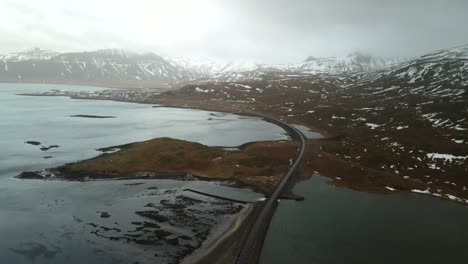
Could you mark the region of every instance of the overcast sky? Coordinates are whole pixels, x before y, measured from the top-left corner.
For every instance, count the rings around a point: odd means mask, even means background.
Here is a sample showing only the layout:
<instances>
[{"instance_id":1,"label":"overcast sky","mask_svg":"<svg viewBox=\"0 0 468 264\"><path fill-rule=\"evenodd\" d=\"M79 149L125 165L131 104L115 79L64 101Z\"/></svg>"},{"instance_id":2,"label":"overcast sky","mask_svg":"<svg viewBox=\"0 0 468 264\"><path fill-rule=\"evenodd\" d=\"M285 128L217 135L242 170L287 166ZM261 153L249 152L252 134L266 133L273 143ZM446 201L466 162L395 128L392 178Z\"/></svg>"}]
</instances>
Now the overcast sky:
<instances>
[{"instance_id":1,"label":"overcast sky","mask_svg":"<svg viewBox=\"0 0 468 264\"><path fill-rule=\"evenodd\" d=\"M320 56L346 55L354 50L384 56L416 56L436 49L468 44L468 0L125 0L37 0L0 0L0 54L35 47L65 52L109 48L121 48L139 51L152 51L164 56L204 57L222 60L239 59L271 63L302 61L309 55Z\"/></svg>"}]
</instances>

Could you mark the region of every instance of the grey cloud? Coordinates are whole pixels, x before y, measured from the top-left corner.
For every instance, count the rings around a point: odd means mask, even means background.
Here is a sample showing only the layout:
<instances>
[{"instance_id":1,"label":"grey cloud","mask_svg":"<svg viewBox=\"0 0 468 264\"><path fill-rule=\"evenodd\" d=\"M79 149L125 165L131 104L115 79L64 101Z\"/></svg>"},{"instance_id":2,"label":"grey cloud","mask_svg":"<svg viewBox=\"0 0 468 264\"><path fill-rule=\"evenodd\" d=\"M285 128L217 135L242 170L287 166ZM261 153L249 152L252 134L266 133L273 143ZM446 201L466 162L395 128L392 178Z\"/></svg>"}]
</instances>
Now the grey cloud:
<instances>
[{"instance_id":1,"label":"grey cloud","mask_svg":"<svg viewBox=\"0 0 468 264\"><path fill-rule=\"evenodd\" d=\"M435 49L464 44L468 43L468 1L462 0L437 1L433 0L400 0L390 1L380 0L297 0L293 1L281 0L272 1L264 0L251 1L247 0L238 1L224 1L225 8L234 10L247 37L260 42L296 42L305 52L332 55L347 52L351 49L356 50L369 51L383 55L397 55L410 56L420 54Z\"/></svg>"},{"instance_id":2,"label":"grey cloud","mask_svg":"<svg viewBox=\"0 0 468 264\"><path fill-rule=\"evenodd\" d=\"M13 1L7 2L7 7L18 12L30 20L18 18L20 30L5 30L6 26L0 27L2 42L0 50L18 48L18 44L39 46L60 50L58 51L118 47L139 50L150 50L173 56L201 56L225 59L251 59L268 62L289 62L301 60L310 55L321 56L343 55L355 51L367 52L385 56L416 56L436 49L468 44L468 1L462 0L292 0L211 0L221 6L228 19L233 19L232 23L221 29L205 34L198 39L166 43L162 38L160 43L141 44L125 35L125 31L119 34L119 29L107 30L113 24L104 24L106 14L102 14L103 18L90 16L83 10L70 9L66 6L56 7L64 15L88 25L84 33L80 34L59 31L49 24L42 24L41 19L44 15L44 9L32 8L25 4L18 4Z\"/></svg>"}]
</instances>

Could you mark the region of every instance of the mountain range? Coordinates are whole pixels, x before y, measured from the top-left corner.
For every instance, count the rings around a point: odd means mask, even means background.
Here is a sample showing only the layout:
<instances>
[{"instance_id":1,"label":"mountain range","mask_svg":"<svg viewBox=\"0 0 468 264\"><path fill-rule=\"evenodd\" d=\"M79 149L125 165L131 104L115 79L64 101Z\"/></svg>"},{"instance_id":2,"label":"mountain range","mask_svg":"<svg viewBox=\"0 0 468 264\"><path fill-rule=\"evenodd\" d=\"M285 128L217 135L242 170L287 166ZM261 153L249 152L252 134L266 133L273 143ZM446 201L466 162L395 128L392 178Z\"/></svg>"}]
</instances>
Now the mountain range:
<instances>
[{"instance_id":1,"label":"mountain range","mask_svg":"<svg viewBox=\"0 0 468 264\"><path fill-rule=\"evenodd\" d=\"M381 58L359 53L354 53L344 57L310 57L302 62L291 64L280 64L272 65L262 64L246 61L234 61L223 63L216 62L209 60L198 61L177 57L162 57L152 53L138 53L117 49L106 49L88 52L60 53L36 48L0 56L0 81L7 82L29 82L82 83L130 82L137 83L162 84L201 81L241 81L258 79L266 73L277 72L291 72L310 73L325 72L340 73L359 72L380 69L399 62L395 59Z\"/></svg>"},{"instance_id":2,"label":"mountain range","mask_svg":"<svg viewBox=\"0 0 468 264\"><path fill-rule=\"evenodd\" d=\"M90 83L108 86L111 80L133 87L146 83L154 87L162 83L177 84L178 89L162 92L157 89L108 89L93 93L82 94L52 91L41 95L66 95L75 98L113 100L201 108L228 109L251 111L281 118L292 124L302 124L319 129L328 135L337 135L319 143L323 153L314 157L318 166L325 163L324 175L329 168L337 168L336 162L350 166L349 170L338 176L349 175L348 184L358 189L375 185L384 190L408 190L468 203L468 110L468 45L432 52L416 58L405 60L382 58L356 53L343 57L316 58L311 56L304 61L293 64L273 65L239 62L221 64L209 61L194 61L181 58L165 58L151 53L141 54L118 50L103 50L88 52L59 54L38 49L0 56L0 81L7 81ZM366 174L356 168L368 168L373 171Z\"/></svg>"},{"instance_id":3,"label":"mountain range","mask_svg":"<svg viewBox=\"0 0 468 264\"><path fill-rule=\"evenodd\" d=\"M67 83L101 83L101 84L118 82L127 83L129 82L158 84L175 82L183 80L192 80L198 78L198 75L155 54L151 53L137 53L115 49L100 50L88 52L66 53L57 53L36 48L22 52L9 54L0 56L0 80L5 82L38 82Z\"/></svg>"},{"instance_id":4,"label":"mountain range","mask_svg":"<svg viewBox=\"0 0 468 264\"><path fill-rule=\"evenodd\" d=\"M381 61L370 58L355 59L349 58L344 65L341 59L324 59L310 58L302 65L313 65L312 69L291 67L271 69L260 68L228 75L235 81L198 83L164 93L160 101L164 103L183 101L184 105L191 101L194 106L228 105L234 109L244 109L277 117L292 124L302 124L325 131L327 135L335 135L327 140L311 143L323 152L313 158L321 174L339 177L334 180L339 186L349 186L358 190L380 188L387 191L406 190L461 202L468 203L468 88L468 45L436 51L401 63ZM337 173L339 166L350 166L343 172ZM329 71L329 65L335 65Z\"/></svg>"}]
</instances>

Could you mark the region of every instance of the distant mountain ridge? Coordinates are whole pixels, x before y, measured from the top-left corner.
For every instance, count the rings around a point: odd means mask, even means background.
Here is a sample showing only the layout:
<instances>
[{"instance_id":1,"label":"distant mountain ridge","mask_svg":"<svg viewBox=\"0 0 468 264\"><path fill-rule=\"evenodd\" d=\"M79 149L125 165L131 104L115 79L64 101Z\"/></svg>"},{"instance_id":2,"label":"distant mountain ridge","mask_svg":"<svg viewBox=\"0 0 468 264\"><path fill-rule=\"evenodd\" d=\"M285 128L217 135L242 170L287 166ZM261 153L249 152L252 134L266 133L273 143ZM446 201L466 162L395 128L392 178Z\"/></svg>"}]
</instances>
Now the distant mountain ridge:
<instances>
[{"instance_id":1,"label":"distant mountain ridge","mask_svg":"<svg viewBox=\"0 0 468 264\"><path fill-rule=\"evenodd\" d=\"M94 83L127 81L157 83L168 83L177 82L183 80L192 80L198 78L198 75L191 72L182 67L176 65L153 53L136 53L118 49L107 49L88 52L60 53L38 49L37 48L20 52L0 56L0 81L7 81L16 82L20 81L33 82L64 82L68 83L79 82L77 83L88 82Z\"/></svg>"},{"instance_id":2,"label":"distant mountain ridge","mask_svg":"<svg viewBox=\"0 0 468 264\"><path fill-rule=\"evenodd\" d=\"M419 76L414 76L418 71L420 76L442 78L428 69L446 74L448 79L459 70L464 71L468 68L464 61L468 56L468 46L461 46L451 49L440 50L409 61L397 58L388 58L378 57L362 53L353 53L343 57L308 57L305 61L291 64L263 64L246 61L233 61L225 63L221 63L208 60L193 60L177 57L162 57L154 53L139 53L118 49L107 49L85 52L61 53L34 48L20 52L0 55L0 81L7 82L38 82L77 83L88 82L92 83L123 82L158 84L164 84L194 82L201 81L205 82L214 81L244 81L261 80L265 75L284 74L327 74L342 75L365 74L365 79L385 78L381 75L399 74L398 80L403 80L416 82ZM453 67L444 72L448 59Z\"/></svg>"},{"instance_id":3,"label":"distant mountain ridge","mask_svg":"<svg viewBox=\"0 0 468 264\"><path fill-rule=\"evenodd\" d=\"M40 49L41 48L33 48L20 52L15 53L11 53L3 55L0 54L0 61L4 61L15 62L31 60L46 60L59 55L60 53L52 51Z\"/></svg>"},{"instance_id":4,"label":"distant mountain ridge","mask_svg":"<svg viewBox=\"0 0 468 264\"><path fill-rule=\"evenodd\" d=\"M258 79L260 75L270 72L289 72L312 73L331 73L335 74L346 73L351 73L377 70L401 63L405 59L377 57L367 54L355 52L344 57L316 57L310 56L304 62L289 64L268 64L240 61L233 61L226 63L215 63L208 60L203 62L197 61L193 61L189 59L180 59L173 61L185 67L202 73L216 80L233 81L243 81L247 80Z\"/></svg>"},{"instance_id":5,"label":"distant mountain ridge","mask_svg":"<svg viewBox=\"0 0 468 264\"><path fill-rule=\"evenodd\" d=\"M314 72L331 72L335 73L346 72L358 72L382 69L383 68L400 63L404 60L403 59L378 57L362 53L356 52L344 57L308 57L303 63L296 66L297 69L305 71Z\"/></svg>"}]
</instances>

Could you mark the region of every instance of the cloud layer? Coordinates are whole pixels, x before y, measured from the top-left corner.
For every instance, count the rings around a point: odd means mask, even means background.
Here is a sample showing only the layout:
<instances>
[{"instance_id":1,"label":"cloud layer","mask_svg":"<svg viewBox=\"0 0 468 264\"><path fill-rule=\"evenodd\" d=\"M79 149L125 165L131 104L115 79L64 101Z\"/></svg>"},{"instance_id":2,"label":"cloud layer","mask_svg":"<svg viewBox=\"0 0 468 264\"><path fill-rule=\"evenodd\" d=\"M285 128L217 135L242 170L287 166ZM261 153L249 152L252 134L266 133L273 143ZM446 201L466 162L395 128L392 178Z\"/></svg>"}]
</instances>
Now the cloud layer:
<instances>
[{"instance_id":1,"label":"cloud layer","mask_svg":"<svg viewBox=\"0 0 468 264\"><path fill-rule=\"evenodd\" d=\"M140 51L153 51L163 55L197 57L210 57L216 59L250 59L265 62L288 62L301 60L309 55L322 56L343 55L357 50L384 56L416 56L436 49L468 44L468 1L464 0L266 0L134 0L130 1L116 0L84 0L76 1L54 0L33 1L25 0L0 0L0 38L0 52L10 52L35 46L60 51L89 50L103 48L122 48Z\"/></svg>"}]
</instances>

